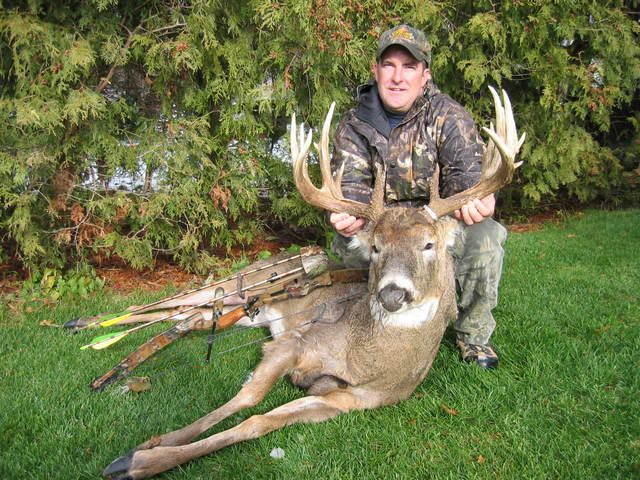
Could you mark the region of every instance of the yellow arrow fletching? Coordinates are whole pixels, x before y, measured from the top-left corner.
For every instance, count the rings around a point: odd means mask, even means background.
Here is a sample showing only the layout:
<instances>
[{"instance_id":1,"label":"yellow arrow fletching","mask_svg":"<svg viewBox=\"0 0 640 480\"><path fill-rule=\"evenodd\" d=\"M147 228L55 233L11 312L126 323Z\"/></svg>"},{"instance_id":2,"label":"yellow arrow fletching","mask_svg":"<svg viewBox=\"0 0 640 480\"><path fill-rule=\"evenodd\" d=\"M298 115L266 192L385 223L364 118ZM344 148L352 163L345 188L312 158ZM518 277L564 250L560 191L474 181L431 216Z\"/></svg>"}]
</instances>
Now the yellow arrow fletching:
<instances>
[{"instance_id":1,"label":"yellow arrow fletching","mask_svg":"<svg viewBox=\"0 0 640 480\"><path fill-rule=\"evenodd\" d=\"M127 331L123 332L116 332L96 337L88 344L81 347L81 350L85 350L90 348L95 350L99 350L104 349L116 343L130 333Z\"/></svg>"},{"instance_id":2,"label":"yellow arrow fletching","mask_svg":"<svg viewBox=\"0 0 640 480\"><path fill-rule=\"evenodd\" d=\"M107 327L115 325L119 323L132 315L132 313L127 313L116 317L99 323L100 327Z\"/></svg>"}]
</instances>

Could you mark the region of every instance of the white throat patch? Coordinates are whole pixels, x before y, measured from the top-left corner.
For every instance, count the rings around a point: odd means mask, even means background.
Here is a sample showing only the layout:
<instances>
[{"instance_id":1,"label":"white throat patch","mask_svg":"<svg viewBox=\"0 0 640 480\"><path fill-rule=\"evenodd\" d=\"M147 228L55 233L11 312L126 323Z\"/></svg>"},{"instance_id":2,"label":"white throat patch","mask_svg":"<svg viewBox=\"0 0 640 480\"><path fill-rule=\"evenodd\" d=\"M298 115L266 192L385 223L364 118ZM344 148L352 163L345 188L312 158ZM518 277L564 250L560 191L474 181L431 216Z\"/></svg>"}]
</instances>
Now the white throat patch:
<instances>
[{"instance_id":1,"label":"white throat patch","mask_svg":"<svg viewBox=\"0 0 640 480\"><path fill-rule=\"evenodd\" d=\"M380 322L384 326L402 328L417 328L422 326L431 321L434 317L437 311L439 304L439 298L432 298L417 306L409 308L404 308L397 312L387 312L373 295L370 300L370 308L373 319Z\"/></svg>"}]
</instances>

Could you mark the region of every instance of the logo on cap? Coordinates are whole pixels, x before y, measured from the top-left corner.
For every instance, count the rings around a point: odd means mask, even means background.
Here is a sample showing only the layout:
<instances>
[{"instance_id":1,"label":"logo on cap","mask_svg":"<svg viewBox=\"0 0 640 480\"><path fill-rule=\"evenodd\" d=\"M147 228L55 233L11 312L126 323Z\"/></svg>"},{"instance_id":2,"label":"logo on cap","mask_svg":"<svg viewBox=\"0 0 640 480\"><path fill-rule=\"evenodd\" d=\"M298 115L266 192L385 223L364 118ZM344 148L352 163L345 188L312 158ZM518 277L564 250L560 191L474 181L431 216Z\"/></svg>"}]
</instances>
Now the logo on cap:
<instances>
[{"instance_id":1,"label":"logo on cap","mask_svg":"<svg viewBox=\"0 0 640 480\"><path fill-rule=\"evenodd\" d=\"M406 40L411 42L415 41L413 35L409 30L404 27L401 27L391 33L391 38L393 41L402 40Z\"/></svg>"}]
</instances>

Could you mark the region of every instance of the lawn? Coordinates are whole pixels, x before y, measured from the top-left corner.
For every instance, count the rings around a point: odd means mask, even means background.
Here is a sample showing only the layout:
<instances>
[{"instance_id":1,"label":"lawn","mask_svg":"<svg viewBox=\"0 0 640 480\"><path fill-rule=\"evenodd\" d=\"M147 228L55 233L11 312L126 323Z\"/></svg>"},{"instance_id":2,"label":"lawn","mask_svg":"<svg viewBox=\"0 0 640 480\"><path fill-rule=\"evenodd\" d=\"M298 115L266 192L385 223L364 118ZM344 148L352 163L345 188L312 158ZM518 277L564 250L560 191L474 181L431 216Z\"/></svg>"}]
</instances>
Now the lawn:
<instances>
[{"instance_id":1,"label":"lawn","mask_svg":"<svg viewBox=\"0 0 640 480\"><path fill-rule=\"evenodd\" d=\"M528 233L512 233L509 238L494 341L501 355L501 366L493 372L462 364L448 335L429 375L411 398L399 405L345 415L321 424L291 426L263 437L196 460L165 474L162 479L260 478L337 479L431 478L436 479L621 479L640 478L640 210L610 212L590 211ZM0 311L0 479L95 479L109 462L151 436L184 426L230 398L261 356L258 344L214 357L210 364L204 364L206 335L196 334L179 341L139 368L136 374L150 376L153 388L141 394L123 393L119 383L98 394L88 390L89 381L109 369L152 333L134 334L104 352L78 350L95 332L70 335L61 329L39 326L46 319L58 324L77 316L119 310L126 306L159 298L142 292L124 298L107 291L85 300L70 300L17 315L3 305ZM263 412L303 394L282 379L261 405L223 422L225 428L252 414ZM216 346L217 352L265 336L264 332L245 330L221 340ZM284 459L273 459L268 455L277 446L285 451Z\"/></svg>"}]
</instances>

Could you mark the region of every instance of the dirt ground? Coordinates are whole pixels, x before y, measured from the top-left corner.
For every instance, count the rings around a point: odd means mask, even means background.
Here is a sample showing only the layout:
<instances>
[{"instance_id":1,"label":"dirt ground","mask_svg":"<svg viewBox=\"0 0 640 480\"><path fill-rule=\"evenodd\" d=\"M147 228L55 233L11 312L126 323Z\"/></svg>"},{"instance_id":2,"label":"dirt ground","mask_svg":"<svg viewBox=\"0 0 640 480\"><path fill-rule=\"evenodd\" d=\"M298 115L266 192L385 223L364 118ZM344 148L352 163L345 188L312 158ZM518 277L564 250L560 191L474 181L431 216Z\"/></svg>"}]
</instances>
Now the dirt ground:
<instances>
[{"instance_id":1,"label":"dirt ground","mask_svg":"<svg viewBox=\"0 0 640 480\"><path fill-rule=\"evenodd\" d=\"M97 276L105 280L105 287L124 294L139 290L151 291L160 290L170 285L180 288L202 283L206 277L190 273L167 260L156 260L154 267L149 269L137 270L126 265L117 259L110 262L104 261L99 265L94 265ZM14 263L0 264L0 295L15 293L20 290L22 282L28 278L28 272L20 269ZM282 242L257 239L249 248L233 250L226 255L230 258L237 258L244 256L250 259L255 258L257 254L267 250L274 254L290 245ZM218 252L219 257L224 254Z\"/></svg>"},{"instance_id":2,"label":"dirt ground","mask_svg":"<svg viewBox=\"0 0 640 480\"><path fill-rule=\"evenodd\" d=\"M534 215L528 218L527 222L521 223L508 224L507 227L508 231L512 233L522 233L540 230L544 224L553 223L557 223L559 220L557 213L551 212L542 213ZM578 213L579 216L582 213Z\"/></svg>"}]
</instances>

